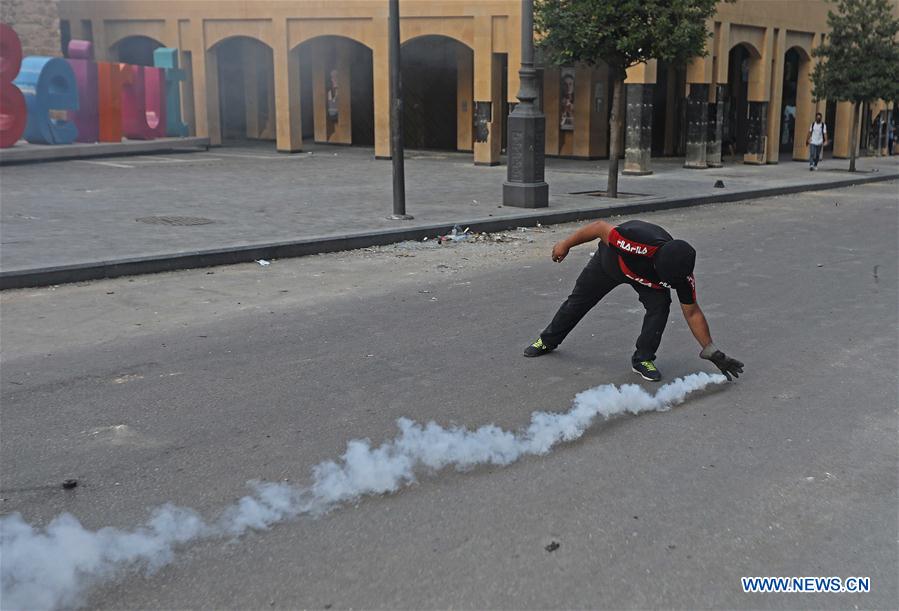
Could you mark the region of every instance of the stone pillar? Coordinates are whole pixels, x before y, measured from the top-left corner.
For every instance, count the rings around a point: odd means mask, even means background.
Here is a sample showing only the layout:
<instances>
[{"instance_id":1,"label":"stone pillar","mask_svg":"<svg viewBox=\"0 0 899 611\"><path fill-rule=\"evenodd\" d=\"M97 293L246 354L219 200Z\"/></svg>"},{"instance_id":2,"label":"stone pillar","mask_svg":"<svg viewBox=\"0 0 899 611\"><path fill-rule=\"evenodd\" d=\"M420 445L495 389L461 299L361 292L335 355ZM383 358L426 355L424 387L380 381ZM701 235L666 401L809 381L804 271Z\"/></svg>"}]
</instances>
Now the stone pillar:
<instances>
[{"instance_id":1,"label":"stone pillar","mask_svg":"<svg viewBox=\"0 0 899 611\"><path fill-rule=\"evenodd\" d=\"M247 44L243 54L242 69L245 109L246 137L250 139L257 139L261 137L260 114L260 88L262 84L260 76L260 57L256 45Z\"/></svg>"},{"instance_id":2,"label":"stone pillar","mask_svg":"<svg viewBox=\"0 0 899 611\"><path fill-rule=\"evenodd\" d=\"M645 175L652 174L651 165L653 104L654 84L625 84L626 114L625 159L623 174L628 175Z\"/></svg>"},{"instance_id":3,"label":"stone pillar","mask_svg":"<svg viewBox=\"0 0 899 611\"><path fill-rule=\"evenodd\" d=\"M708 167L716 168L722 166L722 146L724 111L724 100L726 87L723 85L715 85L715 101L709 103L708 107L707 128L706 161Z\"/></svg>"},{"instance_id":4,"label":"stone pillar","mask_svg":"<svg viewBox=\"0 0 899 611\"><path fill-rule=\"evenodd\" d=\"M807 160L809 155L809 148L806 144L806 139L810 125L814 121L815 105L813 100L812 85L810 77L811 61L806 59L799 64L797 83L796 108L796 117L794 127L794 143L792 156L793 160Z\"/></svg>"},{"instance_id":5,"label":"stone pillar","mask_svg":"<svg viewBox=\"0 0 899 611\"><path fill-rule=\"evenodd\" d=\"M278 19L275 23L275 44L273 50L274 66L277 71L274 75L274 86L276 133L276 147L279 152L290 153L302 150L302 114L300 90L300 63L299 52L295 49L290 51L286 22Z\"/></svg>"},{"instance_id":6,"label":"stone pillar","mask_svg":"<svg viewBox=\"0 0 899 611\"><path fill-rule=\"evenodd\" d=\"M205 96L197 95L197 116L198 136L207 135L212 146L218 146L222 144L222 137L220 113L220 95L219 90L218 59L216 49L197 54L205 58L205 83L201 82L197 84L196 92L205 91ZM200 133L200 124L206 124L207 134ZM205 122L201 117L201 110L205 110Z\"/></svg>"},{"instance_id":7,"label":"stone pillar","mask_svg":"<svg viewBox=\"0 0 899 611\"><path fill-rule=\"evenodd\" d=\"M765 164L767 159L767 139L768 111L769 103L766 101L758 102L748 101L748 108L747 133L747 150L744 156L744 163L749 164Z\"/></svg>"},{"instance_id":8,"label":"stone pillar","mask_svg":"<svg viewBox=\"0 0 899 611\"><path fill-rule=\"evenodd\" d=\"M352 47L346 41L341 41L337 43L335 66L337 71L337 99L338 115L336 120L331 120L333 129L329 135L329 142L343 144L351 144L352 138L351 95ZM326 79L330 80L330 75L326 75Z\"/></svg>"},{"instance_id":9,"label":"stone pillar","mask_svg":"<svg viewBox=\"0 0 899 611\"><path fill-rule=\"evenodd\" d=\"M841 101L837 102L835 118L835 126L828 125L828 130L831 131L830 137L833 138L833 158L850 158L850 146L853 118L853 104L850 102ZM857 148L858 144L856 141L855 145Z\"/></svg>"},{"instance_id":10,"label":"stone pillar","mask_svg":"<svg viewBox=\"0 0 899 611\"><path fill-rule=\"evenodd\" d=\"M780 135L783 118L781 111L783 96L783 78L786 48L786 30L781 28L775 28L772 37L773 46L770 64L769 108L771 111L768 118L766 134L767 136L766 163L775 164L779 162L780 142Z\"/></svg>"},{"instance_id":11,"label":"stone pillar","mask_svg":"<svg viewBox=\"0 0 899 611\"><path fill-rule=\"evenodd\" d=\"M388 19L385 15L373 18L373 26L376 32L382 33L375 38L372 57L373 95L375 155L375 159L390 159L391 155L390 134L390 76L388 38Z\"/></svg>"},{"instance_id":12,"label":"stone pillar","mask_svg":"<svg viewBox=\"0 0 899 611\"><path fill-rule=\"evenodd\" d=\"M456 55L457 77L456 102L457 144L457 150L464 151L472 151L473 141L473 86L472 55L469 49L459 46Z\"/></svg>"},{"instance_id":13,"label":"stone pillar","mask_svg":"<svg viewBox=\"0 0 899 611\"><path fill-rule=\"evenodd\" d=\"M695 169L707 169L707 132L709 85L700 83L689 83L689 95L685 98L686 121L686 155L684 167Z\"/></svg>"},{"instance_id":14,"label":"stone pillar","mask_svg":"<svg viewBox=\"0 0 899 611\"><path fill-rule=\"evenodd\" d=\"M492 17L488 15L475 17L474 74L474 161L476 165L499 165L502 126L500 120L502 99L501 92L502 64L499 57L492 52L492 40L493 28Z\"/></svg>"}]
</instances>

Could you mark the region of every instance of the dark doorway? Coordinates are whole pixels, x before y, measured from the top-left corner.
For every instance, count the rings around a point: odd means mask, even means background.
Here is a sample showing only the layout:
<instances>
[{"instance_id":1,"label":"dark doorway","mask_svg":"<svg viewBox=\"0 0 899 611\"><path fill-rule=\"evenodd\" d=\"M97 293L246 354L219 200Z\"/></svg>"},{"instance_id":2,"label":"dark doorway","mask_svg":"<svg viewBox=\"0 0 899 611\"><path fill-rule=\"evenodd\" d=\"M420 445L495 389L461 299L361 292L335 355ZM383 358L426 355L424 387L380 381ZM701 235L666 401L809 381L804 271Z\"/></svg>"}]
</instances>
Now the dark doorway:
<instances>
[{"instance_id":1,"label":"dark doorway","mask_svg":"<svg viewBox=\"0 0 899 611\"><path fill-rule=\"evenodd\" d=\"M221 135L223 140L275 140L274 94L273 87L274 79L273 56L271 48L256 39L245 37L234 37L221 42L214 48L217 55Z\"/></svg>"},{"instance_id":2,"label":"dark doorway","mask_svg":"<svg viewBox=\"0 0 899 611\"><path fill-rule=\"evenodd\" d=\"M794 146L796 130L796 121L798 74L802 58L795 49L790 49L785 53L780 114L781 125L779 139L779 149L781 153L792 153Z\"/></svg>"},{"instance_id":3,"label":"dark doorway","mask_svg":"<svg viewBox=\"0 0 899 611\"><path fill-rule=\"evenodd\" d=\"M161 48L163 45L157 41L151 38L143 36L130 36L123 39L116 44L117 57L119 62L136 65L147 66L154 66L153 53L157 48Z\"/></svg>"},{"instance_id":4,"label":"dark doorway","mask_svg":"<svg viewBox=\"0 0 899 611\"><path fill-rule=\"evenodd\" d=\"M741 155L747 151L748 120L748 88L751 53L744 45L740 44L730 50L728 61L728 81L726 89L726 96L722 144L723 154L735 153Z\"/></svg>"},{"instance_id":5,"label":"dark doorway","mask_svg":"<svg viewBox=\"0 0 899 611\"><path fill-rule=\"evenodd\" d=\"M455 40L441 36L424 36L407 42L403 45L401 54L404 115L404 135L406 147L412 149L432 149L457 150L457 60L459 47L468 48Z\"/></svg>"}]
</instances>

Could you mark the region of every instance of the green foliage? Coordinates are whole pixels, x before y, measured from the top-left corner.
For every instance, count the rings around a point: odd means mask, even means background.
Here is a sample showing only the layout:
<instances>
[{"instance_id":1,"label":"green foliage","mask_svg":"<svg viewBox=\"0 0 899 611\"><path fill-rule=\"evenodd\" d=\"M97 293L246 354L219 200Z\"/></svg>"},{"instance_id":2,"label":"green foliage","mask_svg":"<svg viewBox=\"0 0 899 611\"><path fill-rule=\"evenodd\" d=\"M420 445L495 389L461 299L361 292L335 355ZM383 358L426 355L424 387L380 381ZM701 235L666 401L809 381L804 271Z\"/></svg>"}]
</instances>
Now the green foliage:
<instances>
[{"instance_id":1,"label":"green foliage","mask_svg":"<svg viewBox=\"0 0 899 611\"><path fill-rule=\"evenodd\" d=\"M717 0L537 0L535 7L535 26L538 36L538 44L550 64L563 65L581 62L591 65L603 60L621 78L627 67L653 59L681 63L692 57L705 55L706 42L711 35L705 22L716 13Z\"/></svg>"},{"instance_id":2,"label":"green foliage","mask_svg":"<svg viewBox=\"0 0 899 611\"><path fill-rule=\"evenodd\" d=\"M899 20L892 15L890 0L840 0L838 6L839 12L828 12L828 23L832 31L824 43L812 53L820 59L812 74L815 98L859 103L878 99L891 100L899 99L899 79L896 72L899 65L899 43L896 38L899 31Z\"/></svg>"}]
</instances>

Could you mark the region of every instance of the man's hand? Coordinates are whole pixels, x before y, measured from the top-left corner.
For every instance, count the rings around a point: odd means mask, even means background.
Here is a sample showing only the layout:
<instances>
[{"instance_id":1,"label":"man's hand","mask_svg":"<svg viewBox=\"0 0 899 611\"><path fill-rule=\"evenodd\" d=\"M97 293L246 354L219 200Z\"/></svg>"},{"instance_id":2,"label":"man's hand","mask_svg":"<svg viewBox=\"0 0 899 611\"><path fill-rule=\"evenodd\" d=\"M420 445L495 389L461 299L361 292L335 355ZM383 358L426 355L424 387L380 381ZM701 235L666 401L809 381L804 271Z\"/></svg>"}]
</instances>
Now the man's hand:
<instances>
[{"instance_id":1,"label":"man's hand","mask_svg":"<svg viewBox=\"0 0 899 611\"><path fill-rule=\"evenodd\" d=\"M555 244L552 249L552 260L555 262L561 262L567 255L570 249L564 241L560 241Z\"/></svg>"},{"instance_id":2,"label":"man's hand","mask_svg":"<svg viewBox=\"0 0 899 611\"><path fill-rule=\"evenodd\" d=\"M738 378L743 372L743 363L737 360L727 356L713 344L708 344L700 354L701 358L711 361L723 373L729 382L734 378Z\"/></svg>"}]
</instances>

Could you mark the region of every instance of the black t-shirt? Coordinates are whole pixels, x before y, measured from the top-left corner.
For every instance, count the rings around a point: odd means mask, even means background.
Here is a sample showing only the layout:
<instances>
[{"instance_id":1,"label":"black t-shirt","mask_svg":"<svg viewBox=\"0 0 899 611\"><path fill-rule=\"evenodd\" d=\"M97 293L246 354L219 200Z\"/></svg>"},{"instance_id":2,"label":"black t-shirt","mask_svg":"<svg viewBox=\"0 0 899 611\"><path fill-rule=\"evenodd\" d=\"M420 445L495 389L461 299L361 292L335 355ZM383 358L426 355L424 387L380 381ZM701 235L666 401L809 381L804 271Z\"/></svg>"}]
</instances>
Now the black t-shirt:
<instances>
[{"instance_id":1,"label":"black t-shirt","mask_svg":"<svg viewBox=\"0 0 899 611\"><path fill-rule=\"evenodd\" d=\"M661 280L653 262L654 255L662 245L673 239L669 233L657 225L638 220L632 220L615 227L609 234L609 248L602 249L602 263L607 272L617 275L622 274L632 283L660 290L675 289L681 304L696 304L695 281L693 273L681 282L669 284Z\"/></svg>"}]
</instances>

